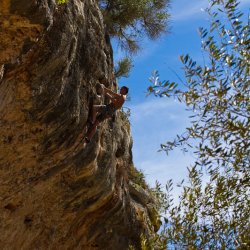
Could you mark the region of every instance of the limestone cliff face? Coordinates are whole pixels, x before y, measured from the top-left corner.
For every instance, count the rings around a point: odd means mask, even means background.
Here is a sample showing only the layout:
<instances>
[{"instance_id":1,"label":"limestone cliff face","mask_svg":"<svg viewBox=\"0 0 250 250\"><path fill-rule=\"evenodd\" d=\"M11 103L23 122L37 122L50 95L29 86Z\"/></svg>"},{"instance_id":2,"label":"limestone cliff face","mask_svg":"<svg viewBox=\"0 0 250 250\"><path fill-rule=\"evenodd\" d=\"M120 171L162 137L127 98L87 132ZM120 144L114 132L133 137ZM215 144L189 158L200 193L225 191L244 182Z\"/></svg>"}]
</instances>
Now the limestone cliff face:
<instances>
[{"instance_id":1,"label":"limestone cliff face","mask_svg":"<svg viewBox=\"0 0 250 250\"><path fill-rule=\"evenodd\" d=\"M59 6L52 0L1 0L0 5L0 249L9 249L127 249L130 244L138 248L140 233L149 234L155 223L154 201L148 191L134 182L132 155L131 150L132 144L128 122L121 112L117 113L115 120L107 120L101 125L92 142L85 148L81 142L91 104L96 101L95 86L100 82L115 90L114 81L112 50L108 35L106 35L101 13L95 0L75 0Z\"/></svg>"}]
</instances>

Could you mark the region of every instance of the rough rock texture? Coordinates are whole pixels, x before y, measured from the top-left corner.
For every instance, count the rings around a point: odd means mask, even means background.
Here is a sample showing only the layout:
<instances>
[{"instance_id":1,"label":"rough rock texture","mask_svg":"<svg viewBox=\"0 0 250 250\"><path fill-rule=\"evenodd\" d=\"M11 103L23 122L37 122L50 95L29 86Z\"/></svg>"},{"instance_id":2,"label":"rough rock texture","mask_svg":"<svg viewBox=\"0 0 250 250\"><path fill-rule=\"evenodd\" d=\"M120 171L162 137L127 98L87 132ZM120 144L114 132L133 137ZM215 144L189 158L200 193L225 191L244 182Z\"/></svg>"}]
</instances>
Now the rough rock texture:
<instances>
[{"instance_id":1,"label":"rough rock texture","mask_svg":"<svg viewBox=\"0 0 250 250\"><path fill-rule=\"evenodd\" d=\"M112 50L108 35L106 36L102 15L95 0L75 0L59 6L52 0L1 0L0 5L0 236L0 249L85 249L128 249L129 243L138 247L139 238L141 233L149 234L157 226L153 199L146 189L135 183L131 172L133 168L131 148L132 144L128 122L122 113L118 112L115 120L107 120L100 127L92 142L85 147L80 142L85 132L85 126L90 108L95 99L95 85L100 82L115 90L114 81Z\"/></svg>"}]
</instances>

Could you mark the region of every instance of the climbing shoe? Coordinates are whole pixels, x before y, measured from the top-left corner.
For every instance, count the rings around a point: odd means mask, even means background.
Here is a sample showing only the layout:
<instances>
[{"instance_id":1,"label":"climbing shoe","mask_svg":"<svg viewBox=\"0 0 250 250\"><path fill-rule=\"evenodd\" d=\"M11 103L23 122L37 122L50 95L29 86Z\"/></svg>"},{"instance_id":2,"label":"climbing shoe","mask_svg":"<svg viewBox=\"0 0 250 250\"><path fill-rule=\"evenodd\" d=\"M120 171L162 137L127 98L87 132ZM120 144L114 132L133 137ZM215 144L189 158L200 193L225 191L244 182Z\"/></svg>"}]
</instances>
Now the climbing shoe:
<instances>
[{"instance_id":1,"label":"climbing shoe","mask_svg":"<svg viewBox=\"0 0 250 250\"><path fill-rule=\"evenodd\" d=\"M85 137L84 140L86 143L90 143L90 139L87 137Z\"/></svg>"}]
</instances>

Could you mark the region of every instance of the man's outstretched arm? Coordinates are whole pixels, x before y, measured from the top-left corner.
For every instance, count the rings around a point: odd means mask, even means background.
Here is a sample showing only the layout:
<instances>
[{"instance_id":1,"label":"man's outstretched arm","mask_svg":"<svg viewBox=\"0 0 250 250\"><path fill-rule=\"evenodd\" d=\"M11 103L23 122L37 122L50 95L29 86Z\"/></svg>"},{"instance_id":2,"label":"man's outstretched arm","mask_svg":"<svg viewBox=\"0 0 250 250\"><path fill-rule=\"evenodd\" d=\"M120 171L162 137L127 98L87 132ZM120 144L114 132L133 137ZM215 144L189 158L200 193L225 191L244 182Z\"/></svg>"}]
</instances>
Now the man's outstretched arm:
<instances>
[{"instance_id":1,"label":"man's outstretched arm","mask_svg":"<svg viewBox=\"0 0 250 250\"><path fill-rule=\"evenodd\" d=\"M108 97L112 98L116 98L121 96L120 95L103 86L104 90L104 92L107 96L108 94Z\"/></svg>"}]
</instances>

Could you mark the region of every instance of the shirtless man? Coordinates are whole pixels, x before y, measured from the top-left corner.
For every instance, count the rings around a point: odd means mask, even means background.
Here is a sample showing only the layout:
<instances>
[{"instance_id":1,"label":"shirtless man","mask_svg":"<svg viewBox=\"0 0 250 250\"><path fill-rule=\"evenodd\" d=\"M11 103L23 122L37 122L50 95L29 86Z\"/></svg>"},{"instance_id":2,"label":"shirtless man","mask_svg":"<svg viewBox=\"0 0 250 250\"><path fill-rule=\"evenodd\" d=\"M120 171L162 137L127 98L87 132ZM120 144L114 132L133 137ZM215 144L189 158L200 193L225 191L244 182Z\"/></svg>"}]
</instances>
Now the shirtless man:
<instances>
[{"instance_id":1,"label":"shirtless man","mask_svg":"<svg viewBox=\"0 0 250 250\"><path fill-rule=\"evenodd\" d=\"M103 86L104 94L109 98L111 102L107 105L93 105L91 125L86 135L85 140L86 143L89 143L94 135L96 131L97 126L106 119L112 117L116 110L120 109L124 103L126 99L126 95L127 95L129 89L125 86L124 86L120 89L120 93L118 94Z\"/></svg>"}]
</instances>

